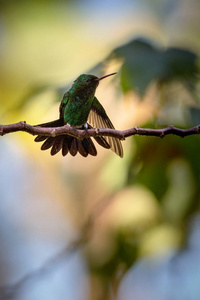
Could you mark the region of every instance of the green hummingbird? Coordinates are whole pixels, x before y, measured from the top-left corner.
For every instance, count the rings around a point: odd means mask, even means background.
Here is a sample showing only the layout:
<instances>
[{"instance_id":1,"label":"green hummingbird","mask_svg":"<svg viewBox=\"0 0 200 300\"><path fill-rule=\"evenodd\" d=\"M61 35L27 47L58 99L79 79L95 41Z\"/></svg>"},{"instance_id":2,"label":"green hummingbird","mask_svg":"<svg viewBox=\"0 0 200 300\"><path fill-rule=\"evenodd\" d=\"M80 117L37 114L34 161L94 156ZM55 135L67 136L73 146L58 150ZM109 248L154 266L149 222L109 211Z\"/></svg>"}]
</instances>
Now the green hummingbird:
<instances>
[{"instance_id":1,"label":"green hummingbird","mask_svg":"<svg viewBox=\"0 0 200 300\"><path fill-rule=\"evenodd\" d=\"M60 104L59 113L59 119L54 121L38 125L36 126L47 127L59 127L68 124L71 126L81 129L100 128L115 128L106 113L103 107L95 96L95 92L100 80L101 80L117 73L112 73L99 78L93 75L81 74L74 82L70 90L65 93ZM89 154L93 156L97 156L97 151L91 138L85 138L81 140L68 135L61 135L54 137L50 137L39 135L35 139L36 142L44 142L41 147L41 150L46 150L51 148L51 155L54 155L62 149L62 155L64 156L69 152L73 157L79 152L83 157L87 157ZM118 138L104 136L94 137L94 138L98 144L107 149L110 149L123 158L123 150L121 142Z\"/></svg>"}]
</instances>

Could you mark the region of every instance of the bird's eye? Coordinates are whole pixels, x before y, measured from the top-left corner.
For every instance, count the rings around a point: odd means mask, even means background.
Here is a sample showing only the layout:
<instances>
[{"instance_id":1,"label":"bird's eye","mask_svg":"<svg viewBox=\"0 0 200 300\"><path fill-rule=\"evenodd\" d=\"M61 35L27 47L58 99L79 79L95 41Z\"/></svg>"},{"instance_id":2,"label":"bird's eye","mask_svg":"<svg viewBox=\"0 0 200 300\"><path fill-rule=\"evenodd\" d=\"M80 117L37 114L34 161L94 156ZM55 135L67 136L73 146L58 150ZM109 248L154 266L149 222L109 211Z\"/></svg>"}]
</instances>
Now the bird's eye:
<instances>
[{"instance_id":1,"label":"bird's eye","mask_svg":"<svg viewBox=\"0 0 200 300\"><path fill-rule=\"evenodd\" d=\"M89 79L85 79L85 82L89 82Z\"/></svg>"}]
</instances>

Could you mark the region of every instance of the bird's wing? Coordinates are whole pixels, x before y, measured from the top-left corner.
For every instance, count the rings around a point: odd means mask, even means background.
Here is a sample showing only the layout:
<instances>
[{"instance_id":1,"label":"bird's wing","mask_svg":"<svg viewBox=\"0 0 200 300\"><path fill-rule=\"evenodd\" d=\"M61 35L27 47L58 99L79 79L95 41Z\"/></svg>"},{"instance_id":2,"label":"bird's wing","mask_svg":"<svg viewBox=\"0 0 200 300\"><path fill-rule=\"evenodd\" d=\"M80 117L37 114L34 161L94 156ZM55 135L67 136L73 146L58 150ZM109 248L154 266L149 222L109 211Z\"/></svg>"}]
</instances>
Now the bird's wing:
<instances>
[{"instance_id":1,"label":"bird's wing","mask_svg":"<svg viewBox=\"0 0 200 300\"><path fill-rule=\"evenodd\" d=\"M92 126L96 128L110 128L114 129L114 127L112 123L107 115L105 110L96 97L95 96L93 102L88 118L88 123ZM105 140L107 141L111 148L111 150L121 157L123 157L123 150L122 145L120 140L116 138L107 136L104 136Z\"/></svg>"},{"instance_id":2,"label":"bird's wing","mask_svg":"<svg viewBox=\"0 0 200 300\"><path fill-rule=\"evenodd\" d=\"M67 91L63 96L62 100L60 104L59 109L60 119L64 119L64 110L69 100L69 96L68 98L69 93Z\"/></svg>"}]
</instances>

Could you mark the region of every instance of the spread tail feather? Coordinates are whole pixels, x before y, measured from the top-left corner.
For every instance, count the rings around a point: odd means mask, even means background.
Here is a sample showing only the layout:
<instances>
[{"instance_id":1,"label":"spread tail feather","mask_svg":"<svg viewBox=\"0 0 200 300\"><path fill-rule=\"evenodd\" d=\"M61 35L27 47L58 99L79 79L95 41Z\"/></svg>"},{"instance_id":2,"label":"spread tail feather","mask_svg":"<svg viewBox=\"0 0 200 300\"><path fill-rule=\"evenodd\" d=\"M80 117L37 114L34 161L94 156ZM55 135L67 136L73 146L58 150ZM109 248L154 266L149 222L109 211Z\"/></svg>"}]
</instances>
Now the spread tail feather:
<instances>
[{"instance_id":1,"label":"spread tail feather","mask_svg":"<svg viewBox=\"0 0 200 300\"><path fill-rule=\"evenodd\" d=\"M80 140L74 137L67 135L60 135L55 137L51 137L40 135L39 135L35 138L35 142L43 142L42 147L41 145L41 150L46 150L50 148L52 148L50 152L52 156L56 154L61 150L62 150L62 155L65 156L69 153L73 156L74 156L78 153L80 153L83 157L87 157L88 155L95 156L97 155L97 151L95 146L91 138L85 138L82 140ZM42 124L37 125L37 126L44 127L59 127L64 125L62 119L59 119L54 121ZM110 145L107 142L103 137L94 137L94 138L98 144L107 149L110 149Z\"/></svg>"}]
</instances>

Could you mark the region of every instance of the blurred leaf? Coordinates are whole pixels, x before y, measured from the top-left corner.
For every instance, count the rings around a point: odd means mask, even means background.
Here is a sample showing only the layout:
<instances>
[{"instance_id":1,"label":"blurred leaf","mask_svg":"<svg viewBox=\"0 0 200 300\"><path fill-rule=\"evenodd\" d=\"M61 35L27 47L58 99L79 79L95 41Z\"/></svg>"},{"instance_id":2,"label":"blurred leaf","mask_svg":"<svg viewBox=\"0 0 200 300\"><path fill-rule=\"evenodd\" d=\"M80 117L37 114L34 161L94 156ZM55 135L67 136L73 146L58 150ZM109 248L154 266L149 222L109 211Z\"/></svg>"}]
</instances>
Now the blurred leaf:
<instances>
[{"instance_id":1,"label":"blurred leaf","mask_svg":"<svg viewBox=\"0 0 200 300\"><path fill-rule=\"evenodd\" d=\"M169 166L167 171L169 180L169 187L162 200L163 206L165 213L170 220L176 222L180 222L187 215L190 210L191 204L193 202L194 192L194 180L192 172L190 167L185 159L174 159Z\"/></svg>"},{"instance_id":2,"label":"blurred leaf","mask_svg":"<svg viewBox=\"0 0 200 300\"><path fill-rule=\"evenodd\" d=\"M199 205L200 185L199 187L200 177L200 166L199 162L200 144L200 137L196 135L184 138L184 139L173 136L168 136L161 140L157 138L134 137L134 140L137 145L137 151L133 157L129 169L127 180L128 185L134 185L138 183L142 184L152 191L160 202L166 200L166 197L170 198L170 203L174 204L174 209L178 205L177 201L181 201L181 199L185 199L184 210L181 214L177 214L177 220L188 216L191 212L195 212ZM182 161L182 163L178 165L177 161ZM176 178L177 175L181 178ZM181 166L183 170L181 172ZM177 171L176 168L180 168Z\"/></svg>"},{"instance_id":3,"label":"blurred leaf","mask_svg":"<svg viewBox=\"0 0 200 300\"><path fill-rule=\"evenodd\" d=\"M195 125L194 126L199 124L200 122L200 108L192 107L189 108L190 120L191 124Z\"/></svg>"},{"instance_id":4,"label":"blurred leaf","mask_svg":"<svg viewBox=\"0 0 200 300\"><path fill-rule=\"evenodd\" d=\"M175 48L161 49L163 48L153 45L150 41L143 39L135 39L126 44L115 49L108 58L109 59L115 58L122 59L123 63L121 69L121 80L122 88L125 93L133 89L142 97L150 84L154 81L161 83L166 83L173 80L189 81L191 82L196 81L196 75L199 71L197 65L197 55L191 51Z\"/></svg>"},{"instance_id":5,"label":"blurred leaf","mask_svg":"<svg viewBox=\"0 0 200 300\"><path fill-rule=\"evenodd\" d=\"M127 184L133 184L139 183L144 185L154 193L157 199L161 199L167 189L168 185L168 179L166 175L166 170L168 166L170 157L173 157L177 151L167 140L162 140L155 138L134 137L134 140L137 146L137 151L135 154L129 167L129 171L127 180ZM135 168L139 170L135 174ZM140 166L138 169L138 164Z\"/></svg>"},{"instance_id":6,"label":"blurred leaf","mask_svg":"<svg viewBox=\"0 0 200 300\"><path fill-rule=\"evenodd\" d=\"M133 266L134 261L136 261L138 256L138 243L136 239L130 236L126 236L122 233L118 232L117 238L118 248L118 256L121 262L122 262L125 264L126 268L129 268L132 264Z\"/></svg>"},{"instance_id":7,"label":"blurred leaf","mask_svg":"<svg viewBox=\"0 0 200 300\"><path fill-rule=\"evenodd\" d=\"M154 49L152 45L143 40L138 39L132 41L129 43L118 48L114 50L113 54L118 58L120 58L124 60L121 71L121 80L123 91L127 92L132 89L136 90L141 96L145 91L152 80L159 76L162 66L158 53L157 49Z\"/></svg>"},{"instance_id":8,"label":"blurred leaf","mask_svg":"<svg viewBox=\"0 0 200 300\"><path fill-rule=\"evenodd\" d=\"M19 110L23 108L27 103L28 102L34 101L34 97L35 97L52 88L50 84L46 84L40 83L42 84L35 85L29 88L28 92L24 95L24 97L19 100L14 108L13 106L13 109L19 109Z\"/></svg>"},{"instance_id":9,"label":"blurred leaf","mask_svg":"<svg viewBox=\"0 0 200 300\"><path fill-rule=\"evenodd\" d=\"M36 85L32 86L24 96L24 97L19 100L16 104L16 105L11 108L10 109L10 114L12 110L16 112L17 110L21 111L27 104L31 104L38 100L38 96L43 96L41 95L46 94L50 91L52 91L54 95L54 96L51 103L54 102L52 103L60 102L64 93L69 89L69 85L61 86L56 86L49 83L50 84L41 84L43 83ZM42 106L42 102L40 102L41 104Z\"/></svg>"},{"instance_id":10,"label":"blurred leaf","mask_svg":"<svg viewBox=\"0 0 200 300\"><path fill-rule=\"evenodd\" d=\"M162 53L166 67L166 73L163 74L163 78L160 79L164 81L167 80L175 80L179 79L186 80L195 79L196 73L198 73L197 61L197 57L198 58L196 54L190 51L182 49L174 48L168 48L167 50Z\"/></svg>"},{"instance_id":11,"label":"blurred leaf","mask_svg":"<svg viewBox=\"0 0 200 300\"><path fill-rule=\"evenodd\" d=\"M103 276L104 277L112 277L116 275L116 272L120 265L123 265L127 270L136 260L138 256L138 243L133 236L129 235L125 235L123 231L123 233L119 231L112 237L115 244L115 248L112 254L106 259L100 262L99 260L93 260L89 259L90 265L91 270L99 275Z\"/></svg>"}]
</instances>

